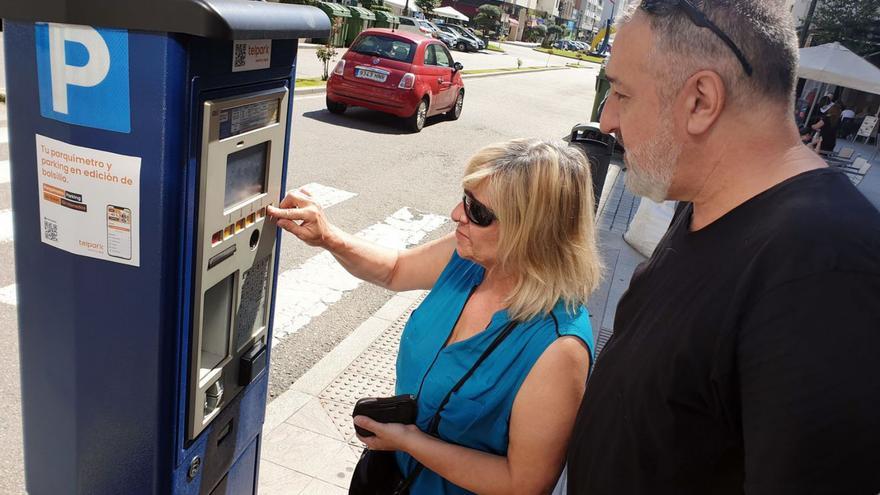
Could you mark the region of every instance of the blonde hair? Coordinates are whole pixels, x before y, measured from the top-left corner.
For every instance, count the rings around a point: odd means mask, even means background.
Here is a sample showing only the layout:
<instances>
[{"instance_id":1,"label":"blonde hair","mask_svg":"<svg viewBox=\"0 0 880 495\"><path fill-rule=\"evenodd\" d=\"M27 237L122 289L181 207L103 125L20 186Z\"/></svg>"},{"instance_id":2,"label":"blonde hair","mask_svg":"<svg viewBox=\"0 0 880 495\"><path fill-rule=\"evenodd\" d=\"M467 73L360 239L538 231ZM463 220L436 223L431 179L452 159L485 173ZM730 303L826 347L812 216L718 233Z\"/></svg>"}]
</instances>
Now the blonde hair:
<instances>
[{"instance_id":1,"label":"blonde hair","mask_svg":"<svg viewBox=\"0 0 880 495\"><path fill-rule=\"evenodd\" d=\"M514 320L524 321L541 314L548 314L561 299L569 313L574 313L597 287L601 279L602 267L595 238L593 189L590 168L583 152L560 141L545 141L537 139L518 139L507 142L494 144L479 150L468 162L462 184L468 190L484 183L500 226L498 261L502 270L515 274L517 279L514 291L507 299L509 316Z\"/></svg>"}]
</instances>

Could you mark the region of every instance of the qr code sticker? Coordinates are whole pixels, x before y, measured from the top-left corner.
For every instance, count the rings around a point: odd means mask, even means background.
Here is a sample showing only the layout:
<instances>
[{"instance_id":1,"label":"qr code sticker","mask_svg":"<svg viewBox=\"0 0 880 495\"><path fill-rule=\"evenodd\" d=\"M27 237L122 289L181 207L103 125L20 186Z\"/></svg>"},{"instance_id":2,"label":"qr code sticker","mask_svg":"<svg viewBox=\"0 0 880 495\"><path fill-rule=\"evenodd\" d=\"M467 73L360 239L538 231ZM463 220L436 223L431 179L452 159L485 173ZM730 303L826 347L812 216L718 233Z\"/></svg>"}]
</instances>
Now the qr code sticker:
<instances>
[{"instance_id":1,"label":"qr code sticker","mask_svg":"<svg viewBox=\"0 0 880 495\"><path fill-rule=\"evenodd\" d=\"M234 55L233 68L240 68L246 66L247 50L247 43L234 43Z\"/></svg>"},{"instance_id":2,"label":"qr code sticker","mask_svg":"<svg viewBox=\"0 0 880 495\"><path fill-rule=\"evenodd\" d=\"M56 222L47 218L44 218L43 226L44 230L44 235L46 240L57 242L58 240L58 226Z\"/></svg>"}]
</instances>

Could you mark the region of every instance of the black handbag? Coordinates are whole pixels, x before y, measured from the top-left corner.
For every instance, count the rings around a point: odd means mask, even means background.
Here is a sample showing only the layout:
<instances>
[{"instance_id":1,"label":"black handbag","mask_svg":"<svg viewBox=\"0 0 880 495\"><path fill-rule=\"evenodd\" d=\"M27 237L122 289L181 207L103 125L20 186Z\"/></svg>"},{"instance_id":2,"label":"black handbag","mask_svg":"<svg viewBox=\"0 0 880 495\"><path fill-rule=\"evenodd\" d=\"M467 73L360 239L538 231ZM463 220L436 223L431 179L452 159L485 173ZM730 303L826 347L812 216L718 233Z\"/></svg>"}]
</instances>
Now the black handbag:
<instances>
[{"instance_id":1,"label":"black handbag","mask_svg":"<svg viewBox=\"0 0 880 495\"><path fill-rule=\"evenodd\" d=\"M416 466L405 479L397 464L395 451L378 451L365 448L354 470L349 490L349 495L408 495L410 487L424 468L420 462ZM454 393L458 391L471 376L477 368L514 329L516 322L510 322L487 348L470 369L447 394L439 406L426 433L432 436L439 437L438 431L440 420L440 414Z\"/></svg>"}]
</instances>

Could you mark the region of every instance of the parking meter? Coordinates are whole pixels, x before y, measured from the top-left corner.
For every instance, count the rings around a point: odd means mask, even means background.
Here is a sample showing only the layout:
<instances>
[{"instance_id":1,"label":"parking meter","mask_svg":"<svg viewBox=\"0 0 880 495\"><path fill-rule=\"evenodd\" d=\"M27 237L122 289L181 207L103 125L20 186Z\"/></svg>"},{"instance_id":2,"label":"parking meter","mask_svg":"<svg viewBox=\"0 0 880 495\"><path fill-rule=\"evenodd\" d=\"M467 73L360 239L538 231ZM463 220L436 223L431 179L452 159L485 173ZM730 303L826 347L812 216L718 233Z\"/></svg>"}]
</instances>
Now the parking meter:
<instances>
[{"instance_id":1,"label":"parking meter","mask_svg":"<svg viewBox=\"0 0 880 495\"><path fill-rule=\"evenodd\" d=\"M330 31L328 18L314 7L242 0L57 0L42 2L5 2L0 5L4 26L14 223L26 481L29 494L255 494L268 381L268 363L280 239L265 209L281 200L286 177L298 38L327 37Z\"/></svg>"},{"instance_id":2,"label":"parking meter","mask_svg":"<svg viewBox=\"0 0 880 495\"><path fill-rule=\"evenodd\" d=\"M616 139L611 135L603 133L598 122L576 125L571 129L570 143L580 147L585 153L590 164L594 196L594 208L598 208L606 177L608 171L608 167L616 145Z\"/></svg>"}]
</instances>

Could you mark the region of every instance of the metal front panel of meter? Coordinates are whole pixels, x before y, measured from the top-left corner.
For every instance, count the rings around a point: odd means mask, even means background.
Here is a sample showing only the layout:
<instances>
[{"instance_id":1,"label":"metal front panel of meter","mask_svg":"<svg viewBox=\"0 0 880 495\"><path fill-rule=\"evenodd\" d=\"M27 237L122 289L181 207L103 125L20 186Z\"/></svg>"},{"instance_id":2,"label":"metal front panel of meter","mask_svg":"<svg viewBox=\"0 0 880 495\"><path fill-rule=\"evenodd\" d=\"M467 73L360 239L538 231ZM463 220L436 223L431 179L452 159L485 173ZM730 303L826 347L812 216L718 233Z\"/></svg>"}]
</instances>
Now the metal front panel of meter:
<instances>
[{"instance_id":1,"label":"metal front panel of meter","mask_svg":"<svg viewBox=\"0 0 880 495\"><path fill-rule=\"evenodd\" d=\"M235 97L205 101L203 117L203 139L200 175L199 219L196 252L193 330L190 364L188 410L188 437L193 440L235 396L266 367L267 342L276 231L275 223L267 220L266 208L280 197L287 114L288 89L282 88Z\"/></svg>"}]
</instances>

